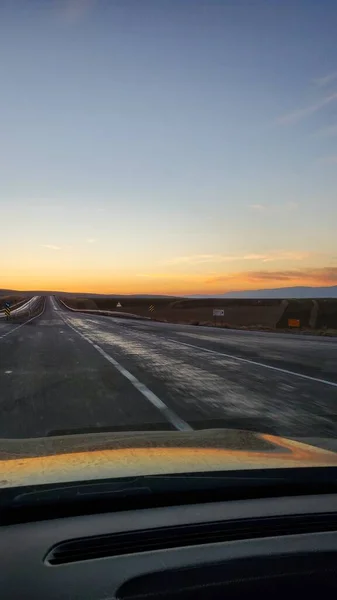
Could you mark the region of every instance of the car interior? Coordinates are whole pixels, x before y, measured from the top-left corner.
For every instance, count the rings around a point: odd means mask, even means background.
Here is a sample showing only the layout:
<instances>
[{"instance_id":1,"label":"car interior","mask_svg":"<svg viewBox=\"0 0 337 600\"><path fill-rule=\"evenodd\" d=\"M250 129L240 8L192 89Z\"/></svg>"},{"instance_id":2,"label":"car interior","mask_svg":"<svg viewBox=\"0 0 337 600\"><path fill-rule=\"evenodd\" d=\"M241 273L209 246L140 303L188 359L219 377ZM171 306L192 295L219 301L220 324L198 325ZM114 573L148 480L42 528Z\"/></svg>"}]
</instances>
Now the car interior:
<instances>
[{"instance_id":1,"label":"car interior","mask_svg":"<svg viewBox=\"0 0 337 600\"><path fill-rule=\"evenodd\" d=\"M163 498L133 495L106 498L102 503L86 496L84 502L71 503L62 497L62 490L47 507L44 497L34 495L34 511L22 499L25 495L18 495L10 508L1 508L0 551L1 562L0 577L2 598L68 599L101 600L109 598L121 600L152 599L172 600L252 598L259 595L280 598L289 593L290 597L318 594L331 599L337 593L337 494L324 485L318 487L317 493L306 494L298 488L292 495L286 488L277 495L273 492L258 494L240 492L241 500L231 493L212 496L211 492L202 496L187 494Z\"/></svg>"}]
</instances>

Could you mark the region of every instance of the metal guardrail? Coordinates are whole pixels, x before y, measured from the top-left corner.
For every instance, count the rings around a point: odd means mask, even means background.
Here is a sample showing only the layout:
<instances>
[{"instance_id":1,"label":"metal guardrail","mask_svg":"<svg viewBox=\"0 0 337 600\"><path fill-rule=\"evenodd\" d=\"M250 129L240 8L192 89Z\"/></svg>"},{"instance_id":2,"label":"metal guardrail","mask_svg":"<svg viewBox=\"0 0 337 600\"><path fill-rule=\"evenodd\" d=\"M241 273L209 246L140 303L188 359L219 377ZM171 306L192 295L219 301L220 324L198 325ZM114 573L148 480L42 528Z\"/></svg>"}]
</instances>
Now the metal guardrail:
<instances>
[{"instance_id":1,"label":"metal guardrail","mask_svg":"<svg viewBox=\"0 0 337 600\"><path fill-rule=\"evenodd\" d=\"M56 301L63 305L66 309L76 313L84 313L102 316L107 316L123 318L128 318L136 320L151 320L151 318L149 317L137 315L130 313L121 312L104 310L94 309L76 309L69 306L62 300L58 297Z\"/></svg>"},{"instance_id":2,"label":"metal guardrail","mask_svg":"<svg viewBox=\"0 0 337 600\"><path fill-rule=\"evenodd\" d=\"M7 316L5 312L0 314L0 318L6 319L9 321L16 321L21 318L25 318L27 315L30 317L34 316L35 312L40 306L42 297L36 296L31 298L27 301L16 308L11 307L10 314Z\"/></svg>"},{"instance_id":3,"label":"metal guardrail","mask_svg":"<svg viewBox=\"0 0 337 600\"><path fill-rule=\"evenodd\" d=\"M21 307L30 302L31 298L23 300L22 300L19 302L10 306L11 311L16 310ZM0 311L0 316L4 314L5 312L5 308L1 308Z\"/></svg>"}]
</instances>

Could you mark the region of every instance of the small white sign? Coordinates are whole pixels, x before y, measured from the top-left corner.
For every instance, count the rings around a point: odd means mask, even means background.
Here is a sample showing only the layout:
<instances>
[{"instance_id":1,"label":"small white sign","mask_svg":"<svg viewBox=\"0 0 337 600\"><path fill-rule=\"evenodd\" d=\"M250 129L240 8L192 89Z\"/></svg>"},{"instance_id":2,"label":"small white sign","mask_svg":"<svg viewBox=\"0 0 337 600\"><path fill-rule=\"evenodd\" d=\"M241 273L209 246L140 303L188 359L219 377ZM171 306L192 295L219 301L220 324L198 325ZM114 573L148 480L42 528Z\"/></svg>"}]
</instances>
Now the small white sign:
<instances>
[{"instance_id":1,"label":"small white sign","mask_svg":"<svg viewBox=\"0 0 337 600\"><path fill-rule=\"evenodd\" d=\"M223 317L224 315L224 309L213 309L213 316L216 317Z\"/></svg>"},{"instance_id":2,"label":"small white sign","mask_svg":"<svg viewBox=\"0 0 337 600\"><path fill-rule=\"evenodd\" d=\"M118 308L122 307L121 303L119 301L116 306Z\"/></svg>"}]
</instances>

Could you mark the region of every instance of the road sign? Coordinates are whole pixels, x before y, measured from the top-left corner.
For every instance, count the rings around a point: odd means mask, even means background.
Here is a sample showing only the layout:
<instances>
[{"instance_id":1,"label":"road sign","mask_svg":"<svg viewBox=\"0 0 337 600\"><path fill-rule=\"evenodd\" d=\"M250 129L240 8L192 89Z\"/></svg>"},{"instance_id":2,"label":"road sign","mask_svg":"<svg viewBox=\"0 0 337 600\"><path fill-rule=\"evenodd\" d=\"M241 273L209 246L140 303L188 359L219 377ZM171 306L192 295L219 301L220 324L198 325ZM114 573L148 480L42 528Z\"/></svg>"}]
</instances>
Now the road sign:
<instances>
[{"instance_id":1,"label":"road sign","mask_svg":"<svg viewBox=\"0 0 337 600\"><path fill-rule=\"evenodd\" d=\"M10 303L9 302L5 302L5 308L9 308L10 307Z\"/></svg>"},{"instance_id":2,"label":"road sign","mask_svg":"<svg viewBox=\"0 0 337 600\"><path fill-rule=\"evenodd\" d=\"M224 315L224 309L218 309L214 308L213 311L213 317L223 317Z\"/></svg>"},{"instance_id":3,"label":"road sign","mask_svg":"<svg viewBox=\"0 0 337 600\"><path fill-rule=\"evenodd\" d=\"M288 319L288 327L300 327L300 320L298 319Z\"/></svg>"},{"instance_id":4,"label":"road sign","mask_svg":"<svg viewBox=\"0 0 337 600\"><path fill-rule=\"evenodd\" d=\"M122 306L120 302L118 302L116 306L117 308L121 308Z\"/></svg>"},{"instance_id":5,"label":"road sign","mask_svg":"<svg viewBox=\"0 0 337 600\"><path fill-rule=\"evenodd\" d=\"M152 303L149 307L149 311L153 312L155 309L154 305Z\"/></svg>"},{"instance_id":6,"label":"road sign","mask_svg":"<svg viewBox=\"0 0 337 600\"><path fill-rule=\"evenodd\" d=\"M10 308L11 307L7 306L5 308L5 314L7 318L10 317L11 311L10 312Z\"/></svg>"}]
</instances>

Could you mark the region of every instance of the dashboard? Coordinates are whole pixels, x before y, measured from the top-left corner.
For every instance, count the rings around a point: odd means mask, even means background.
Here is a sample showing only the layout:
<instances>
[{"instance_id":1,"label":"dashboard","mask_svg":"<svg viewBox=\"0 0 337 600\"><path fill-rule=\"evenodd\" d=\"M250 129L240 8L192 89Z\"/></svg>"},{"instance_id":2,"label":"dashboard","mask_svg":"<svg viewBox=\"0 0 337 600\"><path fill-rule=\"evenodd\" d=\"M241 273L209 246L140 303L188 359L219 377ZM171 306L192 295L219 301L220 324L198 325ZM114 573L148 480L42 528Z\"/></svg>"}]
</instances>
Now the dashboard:
<instances>
[{"instance_id":1,"label":"dashboard","mask_svg":"<svg viewBox=\"0 0 337 600\"><path fill-rule=\"evenodd\" d=\"M152 508L12 524L0 526L0 582L2 598L66 599L97 600L110 599L131 600L142 599L183 600L248 598L260 594L273 594L273 599L296 594L304 598L306 594L337 595L337 494L244 500Z\"/></svg>"}]
</instances>

